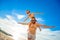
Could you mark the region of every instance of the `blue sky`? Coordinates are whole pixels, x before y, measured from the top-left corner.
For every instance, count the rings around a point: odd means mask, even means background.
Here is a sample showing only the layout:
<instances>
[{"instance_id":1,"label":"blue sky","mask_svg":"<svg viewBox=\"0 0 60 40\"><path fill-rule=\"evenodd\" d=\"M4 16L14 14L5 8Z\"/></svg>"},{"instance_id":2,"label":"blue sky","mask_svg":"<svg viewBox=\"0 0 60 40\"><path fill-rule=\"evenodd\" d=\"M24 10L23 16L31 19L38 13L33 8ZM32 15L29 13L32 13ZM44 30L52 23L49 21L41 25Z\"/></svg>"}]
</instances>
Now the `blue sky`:
<instances>
[{"instance_id":1,"label":"blue sky","mask_svg":"<svg viewBox=\"0 0 60 40\"><path fill-rule=\"evenodd\" d=\"M4 18L6 14L12 15L11 11L14 10L18 10L16 12L20 14L20 12L22 12L21 15L22 13L25 14L25 12L27 9L31 11L32 12L43 12L43 15L36 15L36 17L40 17L44 19L45 20L45 24L48 25L52 26L51 25L56 26L57 27L50 29L53 30L60 30L60 0L0 0L0 17L3 17Z\"/></svg>"}]
</instances>

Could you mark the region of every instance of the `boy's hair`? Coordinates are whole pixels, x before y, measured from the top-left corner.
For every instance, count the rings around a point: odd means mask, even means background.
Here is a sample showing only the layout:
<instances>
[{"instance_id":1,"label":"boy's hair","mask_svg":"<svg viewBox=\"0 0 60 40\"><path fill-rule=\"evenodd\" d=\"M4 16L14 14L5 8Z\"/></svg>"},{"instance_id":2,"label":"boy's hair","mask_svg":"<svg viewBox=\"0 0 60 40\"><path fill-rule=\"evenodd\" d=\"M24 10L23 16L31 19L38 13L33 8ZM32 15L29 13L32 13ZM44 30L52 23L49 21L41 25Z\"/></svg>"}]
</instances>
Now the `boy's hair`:
<instances>
[{"instance_id":1,"label":"boy's hair","mask_svg":"<svg viewBox=\"0 0 60 40\"><path fill-rule=\"evenodd\" d=\"M29 11L29 12L31 11L27 10L25 11Z\"/></svg>"}]
</instances>

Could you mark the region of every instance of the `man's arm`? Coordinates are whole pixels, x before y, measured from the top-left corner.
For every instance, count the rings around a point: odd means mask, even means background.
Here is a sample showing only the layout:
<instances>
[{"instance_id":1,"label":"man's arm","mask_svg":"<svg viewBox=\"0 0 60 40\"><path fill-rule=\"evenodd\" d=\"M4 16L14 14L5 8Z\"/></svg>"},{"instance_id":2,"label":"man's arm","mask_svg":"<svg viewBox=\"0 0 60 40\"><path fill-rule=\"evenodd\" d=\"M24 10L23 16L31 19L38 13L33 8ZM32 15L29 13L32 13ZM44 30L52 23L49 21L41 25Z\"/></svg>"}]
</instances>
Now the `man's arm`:
<instances>
[{"instance_id":1,"label":"man's arm","mask_svg":"<svg viewBox=\"0 0 60 40\"><path fill-rule=\"evenodd\" d=\"M37 26L41 32L41 27L42 25L37 23Z\"/></svg>"},{"instance_id":2,"label":"man's arm","mask_svg":"<svg viewBox=\"0 0 60 40\"><path fill-rule=\"evenodd\" d=\"M56 26L50 26L42 25L44 29L45 28L54 28Z\"/></svg>"},{"instance_id":3,"label":"man's arm","mask_svg":"<svg viewBox=\"0 0 60 40\"><path fill-rule=\"evenodd\" d=\"M37 25L39 28L41 32L41 27L46 28L54 28L56 26L48 26L40 24L37 24Z\"/></svg>"},{"instance_id":4,"label":"man's arm","mask_svg":"<svg viewBox=\"0 0 60 40\"><path fill-rule=\"evenodd\" d=\"M54 28L56 26L47 26L42 24L38 24L38 26L40 26L44 28Z\"/></svg>"},{"instance_id":5,"label":"man's arm","mask_svg":"<svg viewBox=\"0 0 60 40\"><path fill-rule=\"evenodd\" d=\"M28 23L24 23L18 22L18 24L27 25L28 25Z\"/></svg>"}]
</instances>

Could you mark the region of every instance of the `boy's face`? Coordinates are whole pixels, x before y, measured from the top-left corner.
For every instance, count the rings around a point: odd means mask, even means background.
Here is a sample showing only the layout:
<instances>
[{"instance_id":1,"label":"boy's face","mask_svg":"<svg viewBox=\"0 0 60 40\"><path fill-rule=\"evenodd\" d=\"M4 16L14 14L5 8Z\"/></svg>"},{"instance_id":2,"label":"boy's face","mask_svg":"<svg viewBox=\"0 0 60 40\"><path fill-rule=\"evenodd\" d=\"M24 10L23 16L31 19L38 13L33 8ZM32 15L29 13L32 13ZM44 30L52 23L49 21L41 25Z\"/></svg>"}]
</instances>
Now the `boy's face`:
<instances>
[{"instance_id":1,"label":"boy's face","mask_svg":"<svg viewBox=\"0 0 60 40\"><path fill-rule=\"evenodd\" d=\"M29 12L31 11L26 11L27 14L31 13Z\"/></svg>"}]
</instances>

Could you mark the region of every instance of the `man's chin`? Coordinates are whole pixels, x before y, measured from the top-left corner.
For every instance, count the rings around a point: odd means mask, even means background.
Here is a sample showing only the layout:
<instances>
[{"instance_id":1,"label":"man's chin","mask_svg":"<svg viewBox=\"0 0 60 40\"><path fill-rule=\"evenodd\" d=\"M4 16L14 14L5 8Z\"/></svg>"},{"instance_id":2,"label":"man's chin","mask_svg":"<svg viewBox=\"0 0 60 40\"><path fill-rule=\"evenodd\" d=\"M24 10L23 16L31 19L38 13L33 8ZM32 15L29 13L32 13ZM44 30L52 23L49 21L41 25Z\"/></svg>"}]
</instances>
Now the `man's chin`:
<instances>
[{"instance_id":1,"label":"man's chin","mask_svg":"<svg viewBox=\"0 0 60 40\"><path fill-rule=\"evenodd\" d=\"M35 23L36 22L32 23L35 24Z\"/></svg>"}]
</instances>

